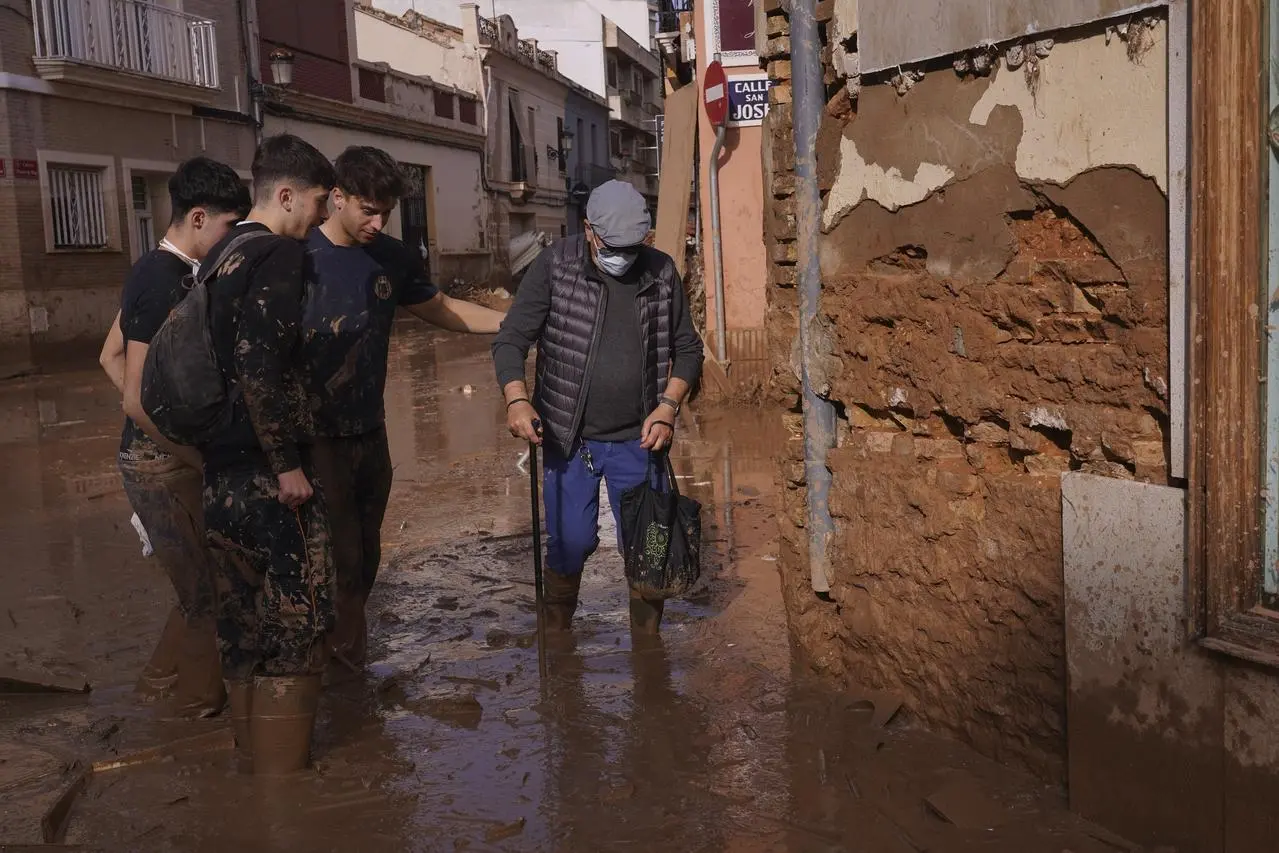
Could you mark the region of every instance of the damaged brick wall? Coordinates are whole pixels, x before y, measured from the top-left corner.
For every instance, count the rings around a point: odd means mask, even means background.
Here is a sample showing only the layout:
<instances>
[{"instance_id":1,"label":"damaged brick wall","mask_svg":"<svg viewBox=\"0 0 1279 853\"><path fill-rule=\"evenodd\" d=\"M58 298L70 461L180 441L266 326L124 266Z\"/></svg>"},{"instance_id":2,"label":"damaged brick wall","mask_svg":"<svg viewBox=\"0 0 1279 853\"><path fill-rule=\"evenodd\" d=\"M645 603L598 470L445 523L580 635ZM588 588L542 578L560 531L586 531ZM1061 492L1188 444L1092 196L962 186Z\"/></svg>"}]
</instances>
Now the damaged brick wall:
<instances>
[{"instance_id":1,"label":"damaged brick wall","mask_svg":"<svg viewBox=\"0 0 1279 853\"><path fill-rule=\"evenodd\" d=\"M1063 777L1065 684L1060 473L1070 470L1167 483L1167 205L1160 159L1167 133L1151 113L1165 96L1154 55L1163 22L1143 23L1150 40L1135 51L1103 26L1061 34L1031 69L995 54L993 74L972 74L972 60L902 73L881 83L842 79L851 64L844 55L837 74L829 59L854 49L856 28L836 19L835 3L822 3L818 13L825 34L855 34L827 48L828 103L816 154L825 202L822 311L835 343L826 365L841 418L838 447L830 453L836 530L830 603L812 594L805 560L802 449L796 440L785 478L781 565L792 631L818 668L848 680L901 693L917 720L962 737L989 755L1058 779ZM798 413L792 145L785 8L767 1L773 87L766 151L766 232L772 264L769 320L776 398ZM1100 91L1104 77L1119 94Z\"/></svg>"}]
</instances>

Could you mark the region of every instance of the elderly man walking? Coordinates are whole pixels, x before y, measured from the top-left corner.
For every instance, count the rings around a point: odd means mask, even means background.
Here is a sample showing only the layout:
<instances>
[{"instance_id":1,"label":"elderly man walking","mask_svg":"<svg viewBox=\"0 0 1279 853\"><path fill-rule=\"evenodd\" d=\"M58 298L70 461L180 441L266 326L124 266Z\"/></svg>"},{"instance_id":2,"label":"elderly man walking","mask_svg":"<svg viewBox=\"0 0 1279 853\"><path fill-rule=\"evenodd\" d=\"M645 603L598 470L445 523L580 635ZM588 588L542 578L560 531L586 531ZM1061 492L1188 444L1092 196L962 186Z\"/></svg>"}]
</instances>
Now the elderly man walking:
<instances>
[{"instance_id":1,"label":"elderly man walking","mask_svg":"<svg viewBox=\"0 0 1279 853\"><path fill-rule=\"evenodd\" d=\"M660 465L651 464L650 454L670 449L681 404L700 375L704 347L692 324L682 283L671 257L646 245L652 222L644 199L631 184L611 180L597 188L588 200L584 233L560 240L541 254L526 274L492 348L498 380L503 390L512 435L545 446L544 503L548 535L546 589L547 625L553 630L567 631L576 608L584 563L598 546L599 486L604 480L621 537L619 511L622 493L641 483ZM659 630L664 602L646 600L631 590L630 609L633 631L653 635ZM533 344L538 344L535 394L530 398L525 383L525 359Z\"/></svg>"}]
</instances>

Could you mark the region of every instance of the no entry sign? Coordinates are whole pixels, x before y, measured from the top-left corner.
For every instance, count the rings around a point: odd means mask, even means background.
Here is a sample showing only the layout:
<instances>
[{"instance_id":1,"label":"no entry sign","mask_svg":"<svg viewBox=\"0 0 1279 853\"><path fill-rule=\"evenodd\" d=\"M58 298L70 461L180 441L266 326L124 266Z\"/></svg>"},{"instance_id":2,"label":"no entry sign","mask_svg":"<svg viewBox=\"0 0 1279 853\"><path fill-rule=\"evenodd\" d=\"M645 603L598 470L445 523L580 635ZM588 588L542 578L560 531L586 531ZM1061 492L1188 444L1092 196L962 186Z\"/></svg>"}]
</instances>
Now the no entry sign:
<instances>
[{"instance_id":1,"label":"no entry sign","mask_svg":"<svg viewBox=\"0 0 1279 853\"><path fill-rule=\"evenodd\" d=\"M727 78L722 66L717 60L708 65L704 75L703 88L703 95L704 105L708 119L713 126L718 127L722 126L727 119L729 106L727 82Z\"/></svg>"}]
</instances>

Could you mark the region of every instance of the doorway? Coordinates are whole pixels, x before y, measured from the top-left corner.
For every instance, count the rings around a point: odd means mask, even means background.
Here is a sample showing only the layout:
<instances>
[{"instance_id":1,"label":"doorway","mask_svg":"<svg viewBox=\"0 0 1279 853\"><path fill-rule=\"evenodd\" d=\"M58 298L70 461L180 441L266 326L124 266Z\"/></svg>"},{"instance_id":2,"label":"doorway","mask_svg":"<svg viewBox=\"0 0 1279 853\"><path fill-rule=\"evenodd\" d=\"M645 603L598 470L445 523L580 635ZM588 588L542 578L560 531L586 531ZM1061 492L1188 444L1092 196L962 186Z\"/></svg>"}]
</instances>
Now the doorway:
<instances>
[{"instance_id":1,"label":"doorway","mask_svg":"<svg viewBox=\"0 0 1279 853\"><path fill-rule=\"evenodd\" d=\"M428 277L431 273L427 208L428 167L411 164L403 164L408 183L407 192L400 202L401 236L405 245L419 254Z\"/></svg>"}]
</instances>

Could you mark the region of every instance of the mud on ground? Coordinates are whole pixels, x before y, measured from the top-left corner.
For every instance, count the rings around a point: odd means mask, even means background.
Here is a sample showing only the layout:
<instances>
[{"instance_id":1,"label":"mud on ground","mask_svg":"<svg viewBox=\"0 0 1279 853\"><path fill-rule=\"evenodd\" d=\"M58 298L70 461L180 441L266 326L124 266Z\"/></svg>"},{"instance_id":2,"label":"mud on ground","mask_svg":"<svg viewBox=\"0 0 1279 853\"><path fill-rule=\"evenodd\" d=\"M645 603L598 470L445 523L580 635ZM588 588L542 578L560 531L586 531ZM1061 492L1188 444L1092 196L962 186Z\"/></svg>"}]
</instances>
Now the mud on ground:
<instances>
[{"instance_id":1,"label":"mud on ground","mask_svg":"<svg viewBox=\"0 0 1279 853\"><path fill-rule=\"evenodd\" d=\"M158 565L142 557L112 465L120 418L117 400L96 372L81 372L0 385L5 479L0 518L0 665L89 678L88 696L0 696L0 846L41 841L40 819L80 770L184 738L188 754L93 773L70 803L63 839L84 849L119 851L487 851L788 851L1098 853L1134 849L1064 812L1058 793L911 726L889 698L827 690L807 678L788 641L777 576L775 473L784 440L776 419L753 410L698 413L683 430L677 465L683 489L705 503L706 583L696 595L670 606L662 643L637 649L628 634L621 568L606 515L602 549L588 567L577 631L551 652L549 679L539 683L535 650L528 483L519 447L505 434L484 340L424 333L416 324L399 326L387 398L396 483L387 520L384 571L370 608L374 640L368 672L331 683L320 708L314 773L272 786L233 773L225 722L165 723L130 690L165 617L170 597Z\"/></svg>"}]
</instances>

